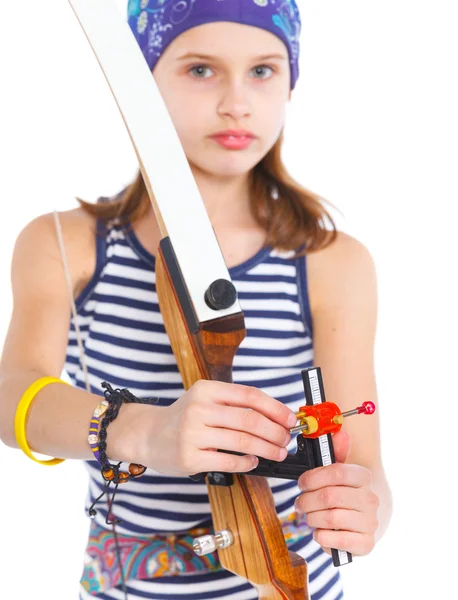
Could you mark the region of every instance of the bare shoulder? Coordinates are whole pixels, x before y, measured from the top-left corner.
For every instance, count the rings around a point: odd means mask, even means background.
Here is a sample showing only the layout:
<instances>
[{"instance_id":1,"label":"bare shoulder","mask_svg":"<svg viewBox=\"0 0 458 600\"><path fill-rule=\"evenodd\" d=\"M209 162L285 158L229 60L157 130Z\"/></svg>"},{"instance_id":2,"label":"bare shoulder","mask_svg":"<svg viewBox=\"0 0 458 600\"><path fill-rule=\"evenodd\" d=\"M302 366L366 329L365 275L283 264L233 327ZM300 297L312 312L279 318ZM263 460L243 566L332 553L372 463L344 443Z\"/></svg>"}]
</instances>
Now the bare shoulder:
<instances>
[{"instance_id":1,"label":"bare shoulder","mask_svg":"<svg viewBox=\"0 0 458 600\"><path fill-rule=\"evenodd\" d=\"M95 268L96 256L95 252L96 244L95 236L96 224L95 218L81 208L58 212L58 220L61 228L65 251L75 296L81 290L90 278ZM13 270L16 263L19 270L22 264L27 264L28 270L36 267L43 272L48 268L52 270L58 265L62 269L63 261L58 238L54 213L46 213L35 218L26 225L19 234L16 240L13 256Z\"/></svg>"},{"instance_id":2,"label":"bare shoulder","mask_svg":"<svg viewBox=\"0 0 458 600\"><path fill-rule=\"evenodd\" d=\"M368 249L360 240L342 231L338 231L335 241L324 248L307 255L307 269L309 289L309 297L312 315L325 306L335 303L345 296L363 292L362 286L366 286L372 290L376 284L376 272L373 258Z\"/></svg>"}]
</instances>

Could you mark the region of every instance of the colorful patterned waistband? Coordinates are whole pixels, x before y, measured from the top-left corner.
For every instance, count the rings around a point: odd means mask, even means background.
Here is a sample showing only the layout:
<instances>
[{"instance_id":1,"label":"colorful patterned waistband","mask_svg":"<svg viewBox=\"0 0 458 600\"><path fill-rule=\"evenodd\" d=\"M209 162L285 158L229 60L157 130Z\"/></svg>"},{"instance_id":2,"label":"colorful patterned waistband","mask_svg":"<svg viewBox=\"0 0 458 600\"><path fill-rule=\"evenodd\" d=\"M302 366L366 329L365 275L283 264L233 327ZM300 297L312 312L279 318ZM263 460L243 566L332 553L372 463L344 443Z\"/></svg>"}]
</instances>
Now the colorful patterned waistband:
<instances>
[{"instance_id":1,"label":"colorful patterned waistband","mask_svg":"<svg viewBox=\"0 0 458 600\"><path fill-rule=\"evenodd\" d=\"M149 536L129 536L117 534L119 548L125 579L149 579L159 577L221 571L223 568L219 562L216 552L200 557L195 554L192 544L195 537L215 532L211 528L194 528L183 534L157 534ZM113 531L102 527L92 521L85 556L85 563L80 583L87 592L95 595L121 584L121 575L118 562ZM303 518L299 519L295 512L280 520L287 545L289 546L299 540L311 535L313 530L308 526Z\"/></svg>"}]
</instances>

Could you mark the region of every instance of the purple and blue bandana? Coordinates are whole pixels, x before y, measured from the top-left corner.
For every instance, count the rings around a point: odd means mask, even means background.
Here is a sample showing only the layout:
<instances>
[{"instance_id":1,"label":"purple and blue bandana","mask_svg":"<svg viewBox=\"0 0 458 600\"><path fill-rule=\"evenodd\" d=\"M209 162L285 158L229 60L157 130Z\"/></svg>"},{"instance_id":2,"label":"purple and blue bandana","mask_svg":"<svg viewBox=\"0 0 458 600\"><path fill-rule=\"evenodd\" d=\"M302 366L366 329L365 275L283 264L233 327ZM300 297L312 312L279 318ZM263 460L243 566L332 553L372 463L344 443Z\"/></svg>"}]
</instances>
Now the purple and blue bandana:
<instances>
[{"instance_id":1,"label":"purple and blue bandana","mask_svg":"<svg viewBox=\"0 0 458 600\"><path fill-rule=\"evenodd\" d=\"M229 21L265 29L277 36L285 43L289 53L291 76L291 89L294 88L299 75L299 40L301 28L301 19L295 0L128 0L128 22L144 55L151 70L153 70L162 53L171 42L184 31L206 23L218 21Z\"/></svg>"}]
</instances>

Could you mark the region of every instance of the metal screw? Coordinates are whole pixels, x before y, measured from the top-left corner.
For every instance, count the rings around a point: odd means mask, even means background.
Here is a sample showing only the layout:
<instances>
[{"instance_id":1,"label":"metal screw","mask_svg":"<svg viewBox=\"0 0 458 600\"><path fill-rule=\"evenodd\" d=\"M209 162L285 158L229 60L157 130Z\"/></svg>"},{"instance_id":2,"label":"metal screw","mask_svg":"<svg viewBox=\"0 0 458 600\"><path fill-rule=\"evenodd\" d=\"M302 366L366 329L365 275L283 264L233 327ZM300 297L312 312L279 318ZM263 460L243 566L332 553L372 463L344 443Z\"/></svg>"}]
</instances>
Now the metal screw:
<instances>
[{"instance_id":1,"label":"metal screw","mask_svg":"<svg viewBox=\"0 0 458 600\"><path fill-rule=\"evenodd\" d=\"M214 551L218 548L225 548L233 544L234 540L233 533L229 530L223 530L212 535L210 534L198 537L193 540L193 548L195 553L199 556L208 554Z\"/></svg>"}]
</instances>

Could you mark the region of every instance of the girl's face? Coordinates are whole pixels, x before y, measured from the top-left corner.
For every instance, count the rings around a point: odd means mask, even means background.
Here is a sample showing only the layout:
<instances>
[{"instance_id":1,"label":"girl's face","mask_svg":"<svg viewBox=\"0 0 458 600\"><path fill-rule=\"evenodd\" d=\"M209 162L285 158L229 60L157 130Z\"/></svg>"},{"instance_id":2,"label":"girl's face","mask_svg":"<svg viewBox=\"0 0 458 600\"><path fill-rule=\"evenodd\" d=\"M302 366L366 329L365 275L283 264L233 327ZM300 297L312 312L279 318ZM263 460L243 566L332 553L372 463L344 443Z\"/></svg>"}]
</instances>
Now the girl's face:
<instances>
[{"instance_id":1,"label":"girl's face","mask_svg":"<svg viewBox=\"0 0 458 600\"><path fill-rule=\"evenodd\" d=\"M266 30L230 22L212 22L188 30L179 36L168 46L153 70L153 74L177 131L186 155L192 167L217 178L230 178L244 175L256 165L274 145L283 129L286 105L290 97L290 75L288 50L281 40ZM238 150L224 148L210 137L225 129L243 129L252 132L256 137L246 149Z\"/></svg>"}]
</instances>

